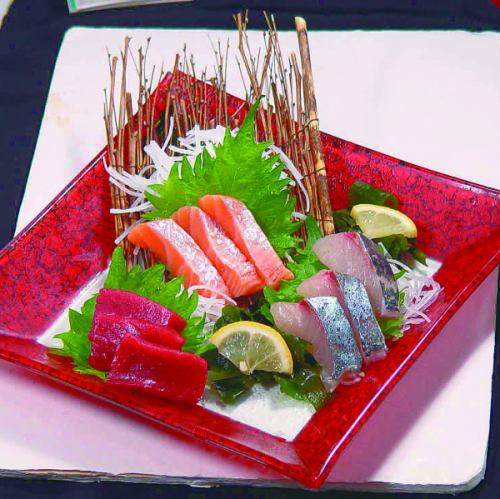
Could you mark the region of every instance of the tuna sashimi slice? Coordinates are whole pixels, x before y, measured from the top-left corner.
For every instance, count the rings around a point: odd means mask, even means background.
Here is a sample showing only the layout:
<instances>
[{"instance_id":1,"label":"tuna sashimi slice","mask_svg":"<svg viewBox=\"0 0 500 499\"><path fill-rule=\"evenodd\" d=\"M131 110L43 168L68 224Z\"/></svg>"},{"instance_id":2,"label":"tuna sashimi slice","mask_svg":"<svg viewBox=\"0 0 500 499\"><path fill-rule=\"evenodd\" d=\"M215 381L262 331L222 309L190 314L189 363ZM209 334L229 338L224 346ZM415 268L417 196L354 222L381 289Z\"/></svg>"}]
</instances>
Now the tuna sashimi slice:
<instances>
[{"instance_id":1,"label":"tuna sashimi slice","mask_svg":"<svg viewBox=\"0 0 500 499\"><path fill-rule=\"evenodd\" d=\"M147 341L175 349L180 350L185 342L185 338L179 334L179 332L166 326L149 322L127 318L115 315L95 315L89 337L91 344L91 353L88 360L89 364L94 368L100 370L108 371L116 351L122 340L126 335L140 337Z\"/></svg>"},{"instance_id":2,"label":"tuna sashimi slice","mask_svg":"<svg viewBox=\"0 0 500 499\"><path fill-rule=\"evenodd\" d=\"M287 269L272 247L267 238L257 223L253 215L242 202L234 198L222 195L205 195L198 200L199 206L219 224L227 235L232 239L237 247L254 266L261 279L270 287L277 289L281 280L289 280L293 278L293 274Z\"/></svg>"},{"instance_id":3,"label":"tuna sashimi slice","mask_svg":"<svg viewBox=\"0 0 500 499\"><path fill-rule=\"evenodd\" d=\"M366 289L376 316L381 317L394 318L399 316L399 296L397 284L389 263L386 259L378 250L376 245L371 240L356 232L346 232L329 235L318 240L312 248L322 263L336 272L350 275L359 279Z\"/></svg>"},{"instance_id":4,"label":"tuna sashimi slice","mask_svg":"<svg viewBox=\"0 0 500 499\"><path fill-rule=\"evenodd\" d=\"M239 250L232 240L228 238L220 226L208 215L198 207L185 206L172 215L172 219L186 231L195 241L219 272L229 290L230 297L246 296L262 290L264 284L257 274L255 268Z\"/></svg>"},{"instance_id":5,"label":"tuna sashimi slice","mask_svg":"<svg viewBox=\"0 0 500 499\"><path fill-rule=\"evenodd\" d=\"M207 287L198 291L201 295L209 297L214 295L227 296L229 292L221 276L190 235L171 219L162 219L136 225L129 234L128 238L132 243L150 251L161 261L173 276L185 276L184 284L186 288L195 285Z\"/></svg>"},{"instance_id":6,"label":"tuna sashimi slice","mask_svg":"<svg viewBox=\"0 0 500 499\"><path fill-rule=\"evenodd\" d=\"M184 318L172 311L153 301L129 291L110 289L101 289L97 298L94 317L103 314L109 314L146 321L163 325L181 332L186 327L186 322Z\"/></svg>"},{"instance_id":7,"label":"tuna sashimi slice","mask_svg":"<svg viewBox=\"0 0 500 499\"><path fill-rule=\"evenodd\" d=\"M113 385L132 389L149 395L190 404L196 404L200 399L204 391L207 377L208 367L205 359L190 353L182 352L150 343L134 336L126 336L120 344L117 350L108 375L107 382Z\"/></svg>"},{"instance_id":8,"label":"tuna sashimi slice","mask_svg":"<svg viewBox=\"0 0 500 499\"><path fill-rule=\"evenodd\" d=\"M364 360L370 362L384 358L387 350L384 336L374 315L366 289L360 281L354 277L328 270L323 270L301 283L297 288L297 292L304 297L333 296L338 299L349 321L354 332Z\"/></svg>"},{"instance_id":9,"label":"tuna sashimi slice","mask_svg":"<svg viewBox=\"0 0 500 499\"><path fill-rule=\"evenodd\" d=\"M361 367L361 356L358 350L352 329L337 299L332 297L311 298L298 303L277 302L271 305L271 311L277 328L284 332L297 336L311 343L313 347L313 355L318 362L330 376L339 381L346 383L356 381Z\"/></svg>"}]
</instances>

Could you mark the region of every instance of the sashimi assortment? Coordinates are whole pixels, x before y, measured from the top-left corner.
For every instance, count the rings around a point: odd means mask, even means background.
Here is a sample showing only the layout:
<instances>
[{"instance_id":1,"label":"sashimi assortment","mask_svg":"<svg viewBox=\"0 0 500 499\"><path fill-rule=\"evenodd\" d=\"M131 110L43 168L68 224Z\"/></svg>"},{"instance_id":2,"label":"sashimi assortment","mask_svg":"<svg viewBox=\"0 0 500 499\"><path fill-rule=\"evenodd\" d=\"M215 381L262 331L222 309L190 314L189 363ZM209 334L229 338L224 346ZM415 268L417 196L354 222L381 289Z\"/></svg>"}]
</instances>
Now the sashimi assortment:
<instances>
[{"instance_id":1,"label":"sashimi assortment","mask_svg":"<svg viewBox=\"0 0 500 499\"><path fill-rule=\"evenodd\" d=\"M142 177L135 183L122 185L126 193L143 186L142 198L130 208L135 215L138 206L145 206L142 220L137 220L119 237L120 246L113 254L104 288L84 305L80 314L70 313L70 331L58 336L65 344L59 355L71 356L79 372L98 376L112 386L179 403L197 404L203 396L216 396L225 403L234 403L251 394L256 383L268 388L276 385L286 395L321 408L337 385L363 383L365 366L384 359L389 349L387 338L400 336L408 315L406 289L398 287L398 278L411 279L411 270L401 259L426 262L415 242L416 227L410 219L397 210L397 197L365 184L353 183L350 199L357 199L351 210L339 210L331 215L337 226L335 234L309 213L293 212L295 198L289 193L293 164L286 169L275 149L254 141L254 105L238 132L225 133L221 140L197 139L206 149L193 161L186 160L163 176L160 185ZM245 173L239 170L238 157L251 164L272 184L262 187L245 181ZM215 166L220 156L222 168L230 180L219 177ZM391 202L381 211L366 201ZM127 243L134 261L127 261L122 246ZM158 162L166 162L156 147L150 147ZM391 232L391 227L404 227L405 234ZM180 139L189 152L188 138ZM384 235L370 240L367 234ZM294 184L302 180L292 174ZM69 340L78 334L79 342Z\"/></svg>"}]
</instances>

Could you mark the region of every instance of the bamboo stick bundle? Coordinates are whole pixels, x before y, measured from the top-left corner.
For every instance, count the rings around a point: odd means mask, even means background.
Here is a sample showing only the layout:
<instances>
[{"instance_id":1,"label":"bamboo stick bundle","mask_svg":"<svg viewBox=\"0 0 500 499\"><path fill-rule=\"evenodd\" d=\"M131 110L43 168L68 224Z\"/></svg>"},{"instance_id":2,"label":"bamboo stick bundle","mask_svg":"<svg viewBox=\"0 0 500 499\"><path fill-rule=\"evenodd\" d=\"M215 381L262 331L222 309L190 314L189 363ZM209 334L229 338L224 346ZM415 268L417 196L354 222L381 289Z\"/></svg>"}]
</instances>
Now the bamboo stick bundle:
<instances>
[{"instance_id":1,"label":"bamboo stick bundle","mask_svg":"<svg viewBox=\"0 0 500 499\"><path fill-rule=\"evenodd\" d=\"M150 40L137 51L137 59L130 50L130 40L126 37L119 68L117 57L110 57L110 89L106 96L104 115L110 165L120 172L139 173L151 160L144 151L144 146L153 140L162 145L169 134L172 144L195 126L205 129L221 125L233 128L240 126L238 117L241 107L229 113L227 89L227 71L229 56L229 41L224 47L219 41L213 48L215 60L213 77L208 78L206 68L198 74L193 56L188 54L186 46L175 58L168 82L162 89L166 105L160 117L155 115L158 92L152 93L155 79L155 66L149 75L147 69L147 57ZM301 18L295 19L299 44L300 66L296 54L292 52L286 62L282 53L274 17L264 12L267 28L264 37L263 49L253 53L247 31L249 13L238 13L234 17L238 33L238 52L237 63L245 87L247 107L260 98L260 104L256 118L256 135L259 140L271 141L283 151L301 175L301 185L292 185L292 192L297 201L296 210L305 214L310 213L316 218L323 233L328 234L334 231L318 119L306 22ZM139 80L135 116L132 95L127 89L126 71L129 56L133 62ZM128 214L121 213L115 216L115 230L118 237L141 217L136 213ZM112 206L121 210L131 207L130 196L110 183ZM120 244L124 249L128 265L138 260L127 240L123 239ZM152 264L147 253L141 252L140 257L145 266ZM160 83L164 74L162 67L156 79ZM299 235L306 240L303 226ZM118 100L115 87L119 80ZM118 68L122 72L118 79Z\"/></svg>"}]
</instances>

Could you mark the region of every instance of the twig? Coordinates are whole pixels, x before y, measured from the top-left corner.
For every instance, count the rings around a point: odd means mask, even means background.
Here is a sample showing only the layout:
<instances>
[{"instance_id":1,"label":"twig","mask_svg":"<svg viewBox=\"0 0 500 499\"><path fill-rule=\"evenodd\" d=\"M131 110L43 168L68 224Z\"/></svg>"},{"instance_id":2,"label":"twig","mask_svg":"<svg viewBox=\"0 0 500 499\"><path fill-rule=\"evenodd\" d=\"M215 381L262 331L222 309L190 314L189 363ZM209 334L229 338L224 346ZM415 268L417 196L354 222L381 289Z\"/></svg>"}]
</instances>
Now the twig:
<instances>
[{"instance_id":1,"label":"twig","mask_svg":"<svg viewBox=\"0 0 500 499\"><path fill-rule=\"evenodd\" d=\"M308 39L306 21L300 17L296 17L295 22L298 38L303 74L303 89L308 119L312 150L314 157L314 166L317 177L316 176L321 212L321 224L324 235L334 233L334 224L332 215L326 171L320 134L313 80L311 60Z\"/></svg>"}]
</instances>

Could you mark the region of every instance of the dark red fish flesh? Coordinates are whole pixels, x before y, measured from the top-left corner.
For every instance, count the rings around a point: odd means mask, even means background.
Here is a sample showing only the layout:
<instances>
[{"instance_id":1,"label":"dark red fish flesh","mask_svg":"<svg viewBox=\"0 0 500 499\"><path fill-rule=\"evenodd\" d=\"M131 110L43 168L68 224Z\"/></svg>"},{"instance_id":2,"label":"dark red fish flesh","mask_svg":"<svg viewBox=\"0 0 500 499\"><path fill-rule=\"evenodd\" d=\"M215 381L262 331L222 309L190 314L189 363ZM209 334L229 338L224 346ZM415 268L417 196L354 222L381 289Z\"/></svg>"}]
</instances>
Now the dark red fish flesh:
<instances>
[{"instance_id":1,"label":"dark red fish flesh","mask_svg":"<svg viewBox=\"0 0 500 499\"><path fill-rule=\"evenodd\" d=\"M207 377L208 367L205 359L190 353L182 352L150 343L134 336L126 336L122 341L116 352L107 380L110 384L138 391L148 395L189 404L196 404L203 395Z\"/></svg>"}]
</instances>

